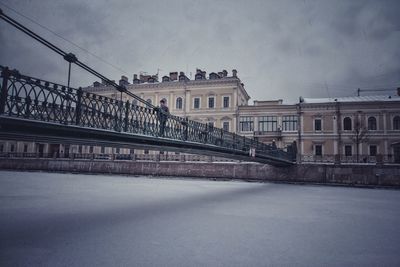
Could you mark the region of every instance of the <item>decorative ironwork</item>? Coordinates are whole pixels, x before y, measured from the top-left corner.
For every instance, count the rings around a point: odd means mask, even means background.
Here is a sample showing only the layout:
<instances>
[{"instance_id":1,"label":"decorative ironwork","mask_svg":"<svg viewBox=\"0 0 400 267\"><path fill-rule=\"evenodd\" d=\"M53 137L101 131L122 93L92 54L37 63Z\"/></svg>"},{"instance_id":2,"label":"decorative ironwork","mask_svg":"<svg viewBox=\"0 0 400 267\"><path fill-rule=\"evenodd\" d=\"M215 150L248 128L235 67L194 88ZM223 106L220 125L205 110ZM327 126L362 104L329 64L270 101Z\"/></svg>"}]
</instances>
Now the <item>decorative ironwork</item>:
<instances>
[{"instance_id":1,"label":"decorative ironwork","mask_svg":"<svg viewBox=\"0 0 400 267\"><path fill-rule=\"evenodd\" d=\"M1 67L1 73L2 85L0 99L0 115L38 121L42 121L67 125L107 130L112 131L189 142L200 143L246 152L254 151L256 155L262 155L295 162L295 155L261 142L202 123L169 114L163 113L160 109L139 104L117 100L87 92L47 81L22 75L17 70L10 70L5 67ZM165 124L160 120L166 120Z\"/></svg>"}]
</instances>

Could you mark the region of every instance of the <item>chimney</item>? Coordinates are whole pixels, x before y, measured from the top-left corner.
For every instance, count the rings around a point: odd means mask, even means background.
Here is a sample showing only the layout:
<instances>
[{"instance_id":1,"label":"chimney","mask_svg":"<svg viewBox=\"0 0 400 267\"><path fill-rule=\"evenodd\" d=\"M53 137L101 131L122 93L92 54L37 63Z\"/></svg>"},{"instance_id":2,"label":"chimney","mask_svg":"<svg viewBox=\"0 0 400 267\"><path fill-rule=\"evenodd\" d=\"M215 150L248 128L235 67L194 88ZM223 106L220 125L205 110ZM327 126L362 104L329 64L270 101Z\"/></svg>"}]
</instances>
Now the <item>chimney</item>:
<instances>
[{"instance_id":1,"label":"chimney","mask_svg":"<svg viewBox=\"0 0 400 267\"><path fill-rule=\"evenodd\" d=\"M232 70L232 75L233 77L237 77L237 70L235 69Z\"/></svg>"},{"instance_id":2,"label":"chimney","mask_svg":"<svg viewBox=\"0 0 400 267\"><path fill-rule=\"evenodd\" d=\"M220 77L217 73L213 72L209 74L209 79L219 79Z\"/></svg>"},{"instance_id":3,"label":"chimney","mask_svg":"<svg viewBox=\"0 0 400 267\"><path fill-rule=\"evenodd\" d=\"M223 72L223 77L227 77L227 73L228 74L226 70L221 71Z\"/></svg>"},{"instance_id":4,"label":"chimney","mask_svg":"<svg viewBox=\"0 0 400 267\"><path fill-rule=\"evenodd\" d=\"M171 72L169 73L170 81L172 81L178 80L178 72Z\"/></svg>"},{"instance_id":5,"label":"chimney","mask_svg":"<svg viewBox=\"0 0 400 267\"><path fill-rule=\"evenodd\" d=\"M129 84L128 77L127 77L123 75L122 75L120 80L119 81L119 85L122 85L120 86L124 85L128 85Z\"/></svg>"},{"instance_id":6,"label":"chimney","mask_svg":"<svg viewBox=\"0 0 400 267\"><path fill-rule=\"evenodd\" d=\"M140 82L139 78L138 80L138 76L139 75L135 74L133 76L133 82L131 83L135 84L139 84Z\"/></svg>"},{"instance_id":7,"label":"chimney","mask_svg":"<svg viewBox=\"0 0 400 267\"><path fill-rule=\"evenodd\" d=\"M189 79L189 77L188 79L184 72L180 72L179 79L179 81L188 81Z\"/></svg>"},{"instance_id":8,"label":"chimney","mask_svg":"<svg viewBox=\"0 0 400 267\"><path fill-rule=\"evenodd\" d=\"M96 80L93 84L93 87L100 87L101 85L101 83L97 81Z\"/></svg>"},{"instance_id":9,"label":"chimney","mask_svg":"<svg viewBox=\"0 0 400 267\"><path fill-rule=\"evenodd\" d=\"M156 75L147 75L143 77L147 77L148 78L144 81L150 82L148 83L153 83L158 82L158 76Z\"/></svg>"}]
</instances>

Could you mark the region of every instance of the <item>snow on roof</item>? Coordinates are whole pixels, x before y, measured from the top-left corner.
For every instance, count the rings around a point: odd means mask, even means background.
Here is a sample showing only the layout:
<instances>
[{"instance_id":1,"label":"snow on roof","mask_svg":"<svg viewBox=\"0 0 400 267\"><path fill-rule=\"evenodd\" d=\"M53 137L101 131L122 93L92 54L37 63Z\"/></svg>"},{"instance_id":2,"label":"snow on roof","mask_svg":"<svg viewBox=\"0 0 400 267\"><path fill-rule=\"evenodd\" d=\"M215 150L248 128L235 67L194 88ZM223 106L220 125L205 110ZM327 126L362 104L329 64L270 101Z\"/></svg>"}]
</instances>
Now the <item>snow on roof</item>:
<instances>
[{"instance_id":1,"label":"snow on roof","mask_svg":"<svg viewBox=\"0 0 400 267\"><path fill-rule=\"evenodd\" d=\"M396 96L378 95L370 95L368 96L351 96L347 97L327 98L304 98L304 102L302 103L326 103L345 102L361 102L392 101L400 101L400 96Z\"/></svg>"}]
</instances>

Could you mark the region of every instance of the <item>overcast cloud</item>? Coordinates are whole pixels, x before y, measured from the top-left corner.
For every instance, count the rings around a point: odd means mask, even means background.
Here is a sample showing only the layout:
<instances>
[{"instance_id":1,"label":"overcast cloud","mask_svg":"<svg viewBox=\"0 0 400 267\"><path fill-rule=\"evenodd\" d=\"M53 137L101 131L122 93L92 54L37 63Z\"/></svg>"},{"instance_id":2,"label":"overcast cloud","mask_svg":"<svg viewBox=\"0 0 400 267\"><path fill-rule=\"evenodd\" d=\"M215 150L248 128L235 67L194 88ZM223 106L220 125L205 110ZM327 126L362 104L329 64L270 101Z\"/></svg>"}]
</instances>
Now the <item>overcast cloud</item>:
<instances>
[{"instance_id":1,"label":"overcast cloud","mask_svg":"<svg viewBox=\"0 0 400 267\"><path fill-rule=\"evenodd\" d=\"M255 1L216 0L212 1L186 1L180 0L140 1L124 0L114 1L98 0L94 1L72 0L67 1L49 0L21 0L11 1L0 1L53 30L66 38L126 71L122 72L104 63L62 40L3 6L4 12L67 51L75 53L79 59L110 78L118 80L122 74L128 76L131 82L133 73L146 72L153 75L159 70L161 76L173 71L185 71L189 75L198 67L208 72L237 69L240 77L252 99L283 99L296 102L300 95L306 97L321 97L354 95L357 88L394 88L400 86L400 1L370 0L349 0L335 1L331 0ZM66 84L67 63L53 52L0 20L0 64L19 69L22 73ZM91 84L95 78L73 67L72 86L83 86Z\"/></svg>"}]
</instances>

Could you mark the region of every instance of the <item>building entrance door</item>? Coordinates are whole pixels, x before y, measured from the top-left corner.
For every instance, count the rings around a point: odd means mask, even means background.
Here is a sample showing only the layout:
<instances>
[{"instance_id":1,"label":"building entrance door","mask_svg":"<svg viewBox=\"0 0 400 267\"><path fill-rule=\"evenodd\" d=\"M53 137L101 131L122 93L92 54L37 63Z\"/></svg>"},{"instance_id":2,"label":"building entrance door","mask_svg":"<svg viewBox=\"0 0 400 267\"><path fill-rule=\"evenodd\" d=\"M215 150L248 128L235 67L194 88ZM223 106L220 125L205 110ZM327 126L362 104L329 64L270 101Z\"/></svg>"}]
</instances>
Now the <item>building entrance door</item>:
<instances>
[{"instance_id":1,"label":"building entrance door","mask_svg":"<svg viewBox=\"0 0 400 267\"><path fill-rule=\"evenodd\" d=\"M37 149L36 152L37 152L39 157L43 157L44 149L44 144L38 144L36 145Z\"/></svg>"},{"instance_id":2,"label":"building entrance door","mask_svg":"<svg viewBox=\"0 0 400 267\"><path fill-rule=\"evenodd\" d=\"M51 158L52 157L57 157L57 158L59 157L59 153L60 145L58 144L50 144L49 150Z\"/></svg>"},{"instance_id":3,"label":"building entrance door","mask_svg":"<svg viewBox=\"0 0 400 267\"><path fill-rule=\"evenodd\" d=\"M65 158L69 158L69 154L70 146L71 145L68 144L64 145L64 156Z\"/></svg>"},{"instance_id":4,"label":"building entrance door","mask_svg":"<svg viewBox=\"0 0 400 267\"><path fill-rule=\"evenodd\" d=\"M396 144L397 145L394 145L393 149L394 151L393 150L394 154L394 163L400 163L400 144Z\"/></svg>"}]
</instances>

